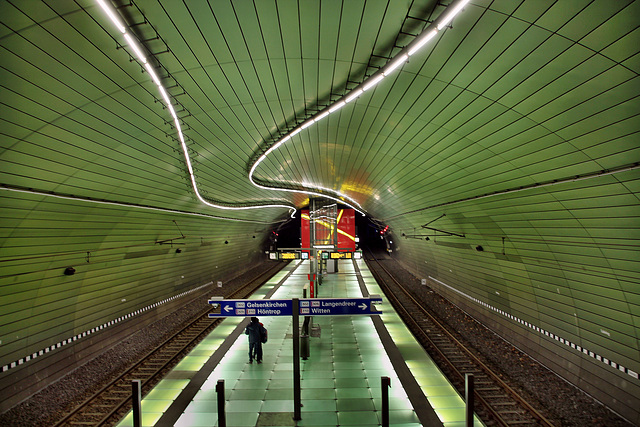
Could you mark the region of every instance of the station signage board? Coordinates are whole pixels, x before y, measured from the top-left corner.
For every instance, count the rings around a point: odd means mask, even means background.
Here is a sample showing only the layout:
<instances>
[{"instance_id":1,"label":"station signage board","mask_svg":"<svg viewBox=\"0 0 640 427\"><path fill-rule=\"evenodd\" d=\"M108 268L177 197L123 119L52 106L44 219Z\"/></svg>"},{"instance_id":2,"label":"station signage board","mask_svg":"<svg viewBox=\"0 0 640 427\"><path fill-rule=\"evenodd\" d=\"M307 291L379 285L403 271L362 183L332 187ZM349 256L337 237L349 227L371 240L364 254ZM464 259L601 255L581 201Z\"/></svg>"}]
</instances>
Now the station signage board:
<instances>
[{"instance_id":1,"label":"station signage board","mask_svg":"<svg viewBox=\"0 0 640 427\"><path fill-rule=\"evenodd\" d=\"M351 259L352 257L352 253L350 252L330 252L329 255L331 259Z\"/></svg>"},{"instance_id":2,"label":"station signage board","mask_svg":"<svg viewBox=\"0 0 640 427\"><path fill-rule=\"evenodd\" d=\"M270 299L254 300L237 300L211 299L209 304L213 305L216 311L208 314L208 318L229 317L291 316L293 312L293 300L274 300ZM378 296L372 296L368 298L321 298L299 299L299 315L309 316L324 315L369 315L382 313L375 306L383 300Z\"/></svg>"},{"instance_id":3,"label":"station signage board","mask_svg":"<svg viewBox=\"0 0 640 427\"><path fill-rule=\"evenodd\" d=\"M269 258L271 260L290 260L301 259L301 252L299 251L271 251L273 252L268 252ZM305 254L307 257L308 258L308 254Z\"/></svg>"},{"instance_id":4,"label":"station signage board","mask_svg":"<svg viewBox=\"0 0 640 427\"><path fill-rule=\"evenodd\" d=\"M300 259L300 252L280 252L279 255L279 259L283 260L287 260Z\"/></svg>"}]
</instances>

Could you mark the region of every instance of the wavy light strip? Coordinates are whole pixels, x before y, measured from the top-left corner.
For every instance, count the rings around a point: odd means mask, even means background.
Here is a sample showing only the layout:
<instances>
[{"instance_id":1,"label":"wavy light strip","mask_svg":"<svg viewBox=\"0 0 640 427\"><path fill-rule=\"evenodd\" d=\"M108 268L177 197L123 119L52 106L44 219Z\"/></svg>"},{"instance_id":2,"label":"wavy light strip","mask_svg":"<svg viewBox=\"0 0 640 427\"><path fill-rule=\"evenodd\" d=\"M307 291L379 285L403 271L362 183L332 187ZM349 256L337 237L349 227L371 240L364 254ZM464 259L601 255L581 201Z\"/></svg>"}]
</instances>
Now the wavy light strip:
<instances>
[{"instance_id":1,"label":"wavy light strip","mask_svg":"<svg viewBox=\"0 0 640 427\"><path fill-rule=\"evenodd\" d=\"M272 187L261 185L255 181L253 175L258 166L269 154L303 130L311 126L356 99L366 91L374 87L386 77L399 68L441 31L448 26L451 21L464 7L471 0L458 0L451 3L441 15L408 45L404 48L381 69L366 79L347 94L295 128L278 140L254 162L249 172L249 179L254 186L264 189L319 195L348 205L363 215L362 208L353 198L333 190L314 186L313 188L333 193L336 197L307 190L295 190L278 187ZM348 199L350 203L344 201Z\"/></svg>"},{"instance_id":2,"label":"wavy light strip","mask_svg":"<svg viewBox=\"0 0 640 427\"><path fill-rule=\"evenodd\" d=\"M133 36L129 33L126 25L124 25L115 9L104 0L96 0L99 5L103 10L121 34L137 60L142 64L158 88L163 100L173 119L185 160L193 190L199 200L204 204L208 206L220 209L233 210L242 210L266 208L279 207L290 209L292 218L296 208L292 205L275 204L247 206L227 206L215 204L208 201L200 194L195 178L194 172L188 150L179 119L171 102L171 99L154 69L149 63L145 55Z\"/></svg>"}]
</instances>

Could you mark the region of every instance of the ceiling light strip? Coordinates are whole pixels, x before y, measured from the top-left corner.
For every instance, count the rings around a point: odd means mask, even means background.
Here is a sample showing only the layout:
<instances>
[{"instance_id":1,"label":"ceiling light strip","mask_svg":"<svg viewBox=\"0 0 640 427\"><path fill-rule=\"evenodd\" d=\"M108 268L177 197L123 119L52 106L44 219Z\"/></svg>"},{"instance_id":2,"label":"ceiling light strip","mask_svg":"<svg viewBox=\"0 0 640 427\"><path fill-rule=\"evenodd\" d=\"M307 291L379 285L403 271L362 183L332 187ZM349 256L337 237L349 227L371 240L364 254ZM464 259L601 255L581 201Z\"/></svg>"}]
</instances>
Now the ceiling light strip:
<instances>
[{"instance_id":1,"label":"ceiling light strip","mask_svg":"<svg viewBox=\"0 0 640 427\"><path fill-rule=\"evenodd\" d=\"M288 209L292 211L292 218L296 209L293 205L275 204L271 204L247 206L227 206L215 204L208 201L200 194L196 181L188 150L182 130L179 119L166 89L163 85L154 69L149 63L138 43L122 22L118 14L113 7L109 4L107 0L96 0L99 5L119 31L123 36L128 46L133 52L135 57L144 67L149 74L156 85L168 110L172 116L181 145L193 190L199 200L206 205L215 208L230 210L243 210L275 207Z\"/></svg>"},{"instance_id":2,"label":"ceiling light strip","mask_svg":"<svg viewBox=\"0 0 640 427\"><path fill-rule=\"evenodd\" d=\"M338 197L334 197L305 190L292 190L279 187L272 187L261 185L254 180L253 175L258 165L273 151L304 129L308 128L320 120L342 108L346 104L352 102L365 92L374 87L394 71L403 65L441 31L446 28L456 15L460 13L470 0L454 0L439 17L408 45L404 48L382 68L353 89L347 94L292 130L277 141L254 162L249 172L249 179L256 187L273 190L320 195L350 206L361 213L362 207L353 199L337 191L316 187L325 191L329 191ZM347 203L344 199L348 200L352 203ZM359 209L352 205L358 205Z\"/></svg>"}]
</instances>

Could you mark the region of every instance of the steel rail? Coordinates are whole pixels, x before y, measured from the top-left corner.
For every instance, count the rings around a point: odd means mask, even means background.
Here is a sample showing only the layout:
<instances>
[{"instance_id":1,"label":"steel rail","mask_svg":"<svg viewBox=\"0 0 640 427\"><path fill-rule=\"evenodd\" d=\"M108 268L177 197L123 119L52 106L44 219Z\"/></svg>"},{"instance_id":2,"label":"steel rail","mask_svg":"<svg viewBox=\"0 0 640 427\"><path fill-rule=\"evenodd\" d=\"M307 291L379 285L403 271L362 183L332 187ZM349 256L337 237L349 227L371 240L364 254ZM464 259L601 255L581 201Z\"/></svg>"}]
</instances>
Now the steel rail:
<instances>
[{"instance_id":1,"label":"steel rail","mask_svg":"<svg viewBox=\"0 0 640 427\"><path fill-rule=\"evenodd\" d=\"M147 393L150 385L161 379L161 373L177 364L183 357L186 350L200 341L221 323L223 319L209 319L208 314L213 308L208 307L196 315L192 321L149 351L134 365L87 398L54 424L53 427L87 425L88 421L73 420L80 417L91 418L90 425L97 426L107 426L116 421L114 417L121 411L131 404L131 379L141 379L143 394ZM249 296L267 280L284 267L285 263L277 263L271 268L257 275L246 284L229 294L227 298L239 297L243 298ZM181 339L186 334L195 329L195 335L174 347L163 358L164 362L154 364L154 368L148 372L141 373L140 369L151 359L167 349ZM99 412L84 414L83 412L101 400L104 395L112 392L116 394L120 394L123 398L112 398L113 403L109 405L100 405L103 409Z\"/></svg>"},{"instance_id":2,"label":"steel rail","mask_svg":"<svg viewBox=\"0 0 640 427\"><path fill-rule=\"evenodd\" d=\"M429 335L410 312L406 306L398 299L394 292L396 290L400 291L405 297L409 298L421 315L425 316L460 350L486 375L500 387L526 411L542 426L552 427L555 425L543 415L493 371L459 340L437 319L428 311L420 303L373 255L373 260L381 270L385 272L395 286L393 292L375 268L369 268L384 287L387 298L395 300L394 308L405 313L403 317L413 324L414 328L426 339L438 355L457 377L459 381L464 381L465 373L461 372L441 349L439 345L433 341ZM473 391L476 399L491 415L493 419L504 426L514 425L501 415L499 411L476 390Z\"/></svg>"}]
</instances>

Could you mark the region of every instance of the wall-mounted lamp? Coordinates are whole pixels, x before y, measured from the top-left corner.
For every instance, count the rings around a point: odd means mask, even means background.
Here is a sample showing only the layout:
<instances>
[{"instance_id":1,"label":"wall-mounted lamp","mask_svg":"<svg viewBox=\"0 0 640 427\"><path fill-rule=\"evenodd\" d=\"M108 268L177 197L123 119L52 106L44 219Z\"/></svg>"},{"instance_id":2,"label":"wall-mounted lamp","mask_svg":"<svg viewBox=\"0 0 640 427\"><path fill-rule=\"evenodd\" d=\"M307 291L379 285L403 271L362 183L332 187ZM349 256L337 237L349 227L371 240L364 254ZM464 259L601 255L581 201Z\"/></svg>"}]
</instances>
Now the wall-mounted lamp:
<instances>
[{"instance_id":1,"label":"wall-mounted lamp","mask_svg":"<svg viewBox=\"0 0 640 427\"><path fill-rule=\"evenodd\" d=\"M67 276L74 275L76 271L75 268L71 267L67 267L64 271L64 275L69 275Z\"/></svg>"}]
</instances>

